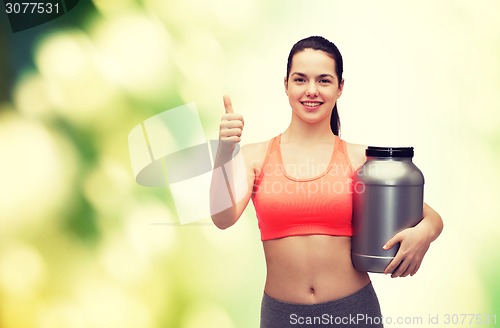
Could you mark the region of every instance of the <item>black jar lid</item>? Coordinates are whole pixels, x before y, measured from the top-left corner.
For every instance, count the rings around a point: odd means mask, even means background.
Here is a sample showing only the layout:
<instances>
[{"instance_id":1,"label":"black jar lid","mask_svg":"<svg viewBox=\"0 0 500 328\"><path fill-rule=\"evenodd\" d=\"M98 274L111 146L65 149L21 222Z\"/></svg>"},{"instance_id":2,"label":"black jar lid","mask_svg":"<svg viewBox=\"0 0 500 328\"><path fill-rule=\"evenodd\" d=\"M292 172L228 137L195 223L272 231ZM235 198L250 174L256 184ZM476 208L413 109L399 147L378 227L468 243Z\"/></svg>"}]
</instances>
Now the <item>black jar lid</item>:
<instances>
[{"instance_id":1,"label":"black jar lid","mask_svg":"<svg viewBox=\"0 0 500 328\"><path fill-rule=\"evenodd\" d=\"M382 157L386 158L397 157L407 157L411 158L414 156L414 152L413 147L379 147L369 146L366 150L366 156L373 157Z\"/></svg>"}]
</instances>

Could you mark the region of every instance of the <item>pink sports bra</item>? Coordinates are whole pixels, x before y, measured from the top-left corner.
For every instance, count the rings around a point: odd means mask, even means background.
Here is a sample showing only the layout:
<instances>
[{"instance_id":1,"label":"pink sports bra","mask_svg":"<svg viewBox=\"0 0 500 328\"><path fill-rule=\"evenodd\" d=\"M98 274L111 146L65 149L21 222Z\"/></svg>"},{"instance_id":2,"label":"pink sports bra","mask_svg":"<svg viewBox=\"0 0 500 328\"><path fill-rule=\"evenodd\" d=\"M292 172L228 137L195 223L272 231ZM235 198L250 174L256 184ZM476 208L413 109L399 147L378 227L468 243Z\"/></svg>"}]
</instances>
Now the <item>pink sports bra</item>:
<instances>
[{"instance_id":1,"label":"pink sports bra","mask_svg":"<svg viewBox=\"0 0 500 328\"><path fill-rule=\"evenodd\" d=\"M352 178L354 170L348 158L345 142L335 135L334 149L326 170L318 176L310 178L295 178L287 174L282 158L280 148L281 134L272 139L271 143L267 150L265 161L254 186L252 199L256 212L262 241L292 236L317 234L347 236L352 236Z\"/></svg>"}]
</instances>

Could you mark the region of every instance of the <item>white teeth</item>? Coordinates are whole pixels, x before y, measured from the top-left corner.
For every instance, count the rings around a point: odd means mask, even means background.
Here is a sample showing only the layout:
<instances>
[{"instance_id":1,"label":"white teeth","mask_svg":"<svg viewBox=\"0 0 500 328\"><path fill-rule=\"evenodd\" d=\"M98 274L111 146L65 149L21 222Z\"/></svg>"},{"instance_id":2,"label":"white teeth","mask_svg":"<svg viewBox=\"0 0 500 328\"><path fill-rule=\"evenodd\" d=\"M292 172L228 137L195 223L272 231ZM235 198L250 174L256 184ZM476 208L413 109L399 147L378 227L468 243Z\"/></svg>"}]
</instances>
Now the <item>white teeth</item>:
<instances>
[{"instance_id":1,"label":"white teeth","mask_svg":"<svg viewBox=\"0 0 500 328\"><path fill-rule=\"evenodd\" d=\"M322 103L314 102L303 102L304 105L310 107L315 107L320 105Z\"/></svg>"}]
</instances>

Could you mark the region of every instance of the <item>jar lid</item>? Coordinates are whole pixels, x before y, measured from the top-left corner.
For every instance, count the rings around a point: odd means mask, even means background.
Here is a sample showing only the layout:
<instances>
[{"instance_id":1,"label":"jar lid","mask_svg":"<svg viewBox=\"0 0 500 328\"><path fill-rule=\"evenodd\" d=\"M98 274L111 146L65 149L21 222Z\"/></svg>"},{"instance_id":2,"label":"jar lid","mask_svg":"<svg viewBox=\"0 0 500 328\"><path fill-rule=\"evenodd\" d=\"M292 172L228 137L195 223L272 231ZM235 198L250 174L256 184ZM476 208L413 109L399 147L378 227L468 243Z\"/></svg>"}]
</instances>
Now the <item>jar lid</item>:
<instances>
[{"instance_id":1,"label":"jar lid","mask_svg":"<svg viewBox=\"0 0 500 328\"><path fill-rule=\"evenodd\" d=\"M382 157L386 158L397 157L407 157L411 158L414 156L414 152L413 147L379 147L369 146L366 150L366 156L373 157Z\"/></svg>"}]
</instances>

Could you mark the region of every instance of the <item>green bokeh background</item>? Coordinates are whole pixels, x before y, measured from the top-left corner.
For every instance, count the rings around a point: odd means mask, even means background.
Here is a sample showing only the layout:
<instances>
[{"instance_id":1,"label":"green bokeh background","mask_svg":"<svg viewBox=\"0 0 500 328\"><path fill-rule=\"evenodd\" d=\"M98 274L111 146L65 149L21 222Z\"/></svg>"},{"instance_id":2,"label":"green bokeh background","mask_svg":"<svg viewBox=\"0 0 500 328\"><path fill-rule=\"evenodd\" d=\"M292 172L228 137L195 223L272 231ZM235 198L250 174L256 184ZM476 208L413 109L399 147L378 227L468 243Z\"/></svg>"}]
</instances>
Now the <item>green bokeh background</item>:
<instances>
[{"instance_id":1,"label":"green bokeh background","mask_svg":"<svg viewBox=\"0 0 500 328\"><path fill-rule=\"evenodd\" d=\"M500 1L487 1L233 1L85 0L65 16L30 30L12 34L3 11L0 18L0 328L147 327L257 327L265 273L264 259L254 212L251 204L235 227L220 232L206 220L190 225L179 226L169 190L141 187L135 183L128 152L127 135L135 125L164 110L195 101L207 138L216 138L223 93L232 95L234 108L245 117L244 143L266 140L283 131L289 122L289 109L283 87L286 57L293 42L310 35L323 35L336 43L344 56L345 88L339 106L344 140L371 145L414 145L416 163L426 175L425 200L442 215L446 228L439 239L433 243L417 276L395 279L378 275L371 275L386 317L421 318L423 322L403 325L409 327L437 327L427 321L437 315L442 326L447 314L482 314L482 323L446 325L487 327L487 315L500 314L499 252L500 118Z\"/></svg>"}]
</instances>

